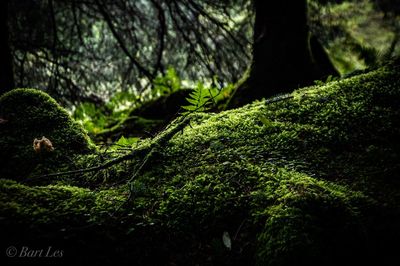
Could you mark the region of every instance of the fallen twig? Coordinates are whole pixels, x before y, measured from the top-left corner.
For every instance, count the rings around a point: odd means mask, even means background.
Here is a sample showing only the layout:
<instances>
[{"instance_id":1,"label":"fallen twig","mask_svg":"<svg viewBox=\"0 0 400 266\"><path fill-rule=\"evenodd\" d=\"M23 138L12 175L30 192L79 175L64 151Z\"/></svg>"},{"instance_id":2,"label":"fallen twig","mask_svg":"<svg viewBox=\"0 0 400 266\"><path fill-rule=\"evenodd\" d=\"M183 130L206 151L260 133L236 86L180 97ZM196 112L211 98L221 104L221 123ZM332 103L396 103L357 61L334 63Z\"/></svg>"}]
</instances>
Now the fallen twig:
<instances>
[{"instance_id":1,"label":"fallen twig","mask_svg":"<svg viewBox=\"0 0 400 266\"><path fill-rule=\"evenodd\" d=\"M178 124L167 132L163 134L159 133L155 138L154 136L153 142L147 147L140 149L136 149L125 155L114 159L97 166L87 168L68 171L54 173L38 176L32 178L43 178L63 176L70 175L79 174L103 170L127 160L130 160L138 156L143 156L144 153L147 159L148 155L152 153L155 148L161 146L167 142L177 133L182 130L189 124L190 120L190 116L185 116L180 119L182 120L177 122Z\"/></svg>"}]
</instances>

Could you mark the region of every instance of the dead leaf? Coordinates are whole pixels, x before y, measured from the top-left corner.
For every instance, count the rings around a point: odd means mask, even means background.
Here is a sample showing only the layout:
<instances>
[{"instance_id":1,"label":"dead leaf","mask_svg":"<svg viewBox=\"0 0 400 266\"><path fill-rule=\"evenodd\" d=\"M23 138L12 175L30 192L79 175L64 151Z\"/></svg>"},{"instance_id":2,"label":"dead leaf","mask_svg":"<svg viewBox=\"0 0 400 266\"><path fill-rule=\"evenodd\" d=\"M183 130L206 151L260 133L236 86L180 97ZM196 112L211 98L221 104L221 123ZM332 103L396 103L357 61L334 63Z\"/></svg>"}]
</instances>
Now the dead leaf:
<instances>
[{"instance_id":1,"label":"dead leaf","mask_svg":"<svg viewBox=\"0 0 400 266\"><path fill-rule=\"evenodd\" d=\"M33 142L33 147L36 153L44 152L51 152L55 149L54 148L51 141L47 138L43 136L41 137L43 138L39 139L35 138Z\"/></svg>"}]
</instances>

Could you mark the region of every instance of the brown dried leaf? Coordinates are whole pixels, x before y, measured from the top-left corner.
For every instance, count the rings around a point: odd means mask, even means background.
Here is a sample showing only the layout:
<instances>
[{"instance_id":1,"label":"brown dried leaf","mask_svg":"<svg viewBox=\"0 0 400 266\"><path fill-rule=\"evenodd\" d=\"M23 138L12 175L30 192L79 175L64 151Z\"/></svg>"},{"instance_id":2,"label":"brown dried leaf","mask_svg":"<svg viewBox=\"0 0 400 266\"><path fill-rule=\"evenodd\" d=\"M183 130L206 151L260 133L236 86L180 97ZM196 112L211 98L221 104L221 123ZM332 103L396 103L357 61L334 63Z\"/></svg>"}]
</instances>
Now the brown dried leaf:
<instances>
[{"instance_id":1,"label":"brown dried leaf","mask_svg":"<svg viewBox=\"0 0 400 266\"><path fill-rule=\"evenodd\" d=\"M33 147L36 153L47 152L51 152L55 149L54 148L51 141L47 138L43 136L41 137L43 138L39 139L35 138L33 142Z\"/></svg>"}]
</instances>

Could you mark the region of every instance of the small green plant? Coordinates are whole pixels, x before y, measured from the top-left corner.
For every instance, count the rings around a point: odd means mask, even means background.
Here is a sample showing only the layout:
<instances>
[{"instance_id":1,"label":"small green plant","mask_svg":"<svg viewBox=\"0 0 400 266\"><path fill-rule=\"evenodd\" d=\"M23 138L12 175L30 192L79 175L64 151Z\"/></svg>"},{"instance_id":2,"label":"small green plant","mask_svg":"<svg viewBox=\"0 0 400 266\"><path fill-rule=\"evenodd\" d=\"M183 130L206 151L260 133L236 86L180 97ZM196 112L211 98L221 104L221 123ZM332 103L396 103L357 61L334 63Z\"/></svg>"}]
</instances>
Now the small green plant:
<instances>
[{"instance_id":1,"label":"small green plant","mask_svg":"<svg viewBox=\"0 0 400 266\"><path fill-rule=\"evenodd\" d=\"M129 137L125 138L123 135L114 145L126 147L131 147L139 141L139 138L135 137Z\"/></svg>"},{"instance_id":2,"label":"small green plant","mask_svg":"<svg viewBox=\"0 0 400 266\"><path fill-rule=\"evenodd\" d=\"M140 96L135 93L128 91L121 91L116 93L107 101L106 105L109 109L114 111L113 112L114 116L122 115L127 112L125 110L130 109L136 105L140 104Z\"/></svg>"},{"instance_id":3,"label":"small green plant","mask_svg":"<svg viewBox=\"0 0 400 266\"><path fill-rule=\"evenodd\" d=\"M100 106L96 106L94 103L84 102L77 105L72 115L74 119L81 123L86 130L87 130L89 134L95 135L109 127L116 124L120 121L128 117L130 111L132 107L139 104L138 96L136 94L129 92L118 92L109 99L105 105Z\"/></svg>"},{"instance_id":4,"label":"small green plant","mask_svg":"<svg viewBox=\"0 0 400 266\"><path fill-rule=\"evenodd\" d=\"M221 109L221 104L223 105L226 101L231 95L234 90L235 86L232 84L228 84L224 87L218 88L214 86L206 87L203 82L198 82L196 86L186 99L190 105L183 106L181 107L187 111L182 114L194 112L203 112L208 110L213 107L217 107L217 109ZM214 82L211 84L216 84L217 77L214 77Z\"/></svg>"},{"instance_id":5,"label":"small green plant","mask_svg":"<svg viewBox=\"0 0 400 266\"><path fill-rule=\"evenodd\" d=\"M107 124L107 117L105 114L105 110L98 108L92 103L85 102L80 104L79 104L76 108L73 114L74 119L81 123L86 130L91 134L95 134L99 132L104 129L104 128Z\"/></svg>"},{"instance_id":6,"label":"small green plant","mask_svg":"<svg viewBox=\"0 0 400 266\"><path fill-rule=\"evenodd\" d=\"M181 80L177 74L174 68L170 67L167 70L165 75L156 77L153 81L153 93L157 96L159 96L172 93L181 89Z\"/></svg>"},{"instance_id":7,"label":"small green plant","mask_svg":"<svg viewBox=\"0 0 400 266\"><path fill-rule=\"evenodd\" d=\"M190 96L185 99L188 101L189 105L183 106L181 107L187 111L183 113L185 114L193 112L202 112L210 109L211 108L211 104L214 99L219 92L218 89L208 88L205 87L203 83L199 82L196 87L189 95Z\"/></svg>"}]
</instances>

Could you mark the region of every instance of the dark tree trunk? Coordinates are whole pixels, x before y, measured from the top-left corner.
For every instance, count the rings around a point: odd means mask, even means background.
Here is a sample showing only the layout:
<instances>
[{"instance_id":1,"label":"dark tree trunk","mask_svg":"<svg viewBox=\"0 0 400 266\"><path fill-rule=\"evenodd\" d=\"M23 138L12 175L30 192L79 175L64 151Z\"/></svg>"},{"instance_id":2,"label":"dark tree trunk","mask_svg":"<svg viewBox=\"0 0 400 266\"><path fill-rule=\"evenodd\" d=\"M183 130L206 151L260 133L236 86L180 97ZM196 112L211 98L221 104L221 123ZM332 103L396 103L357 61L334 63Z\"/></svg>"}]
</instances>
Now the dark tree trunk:
<instances>
[{"instance_id":1,"label":"dark tree trunk","mask_svg":"<svg viewBox=\"0 0 400 266\"><path fill-rule=\"evenodd\" d=\"M14 88L14 84L13 67L11 51L9 43L8 17L8 1L0 1L0 61L0 95Z\"/></svg>"},{"instance_id":2,"label":"dark tree trunk","mask_svg":"<svg viewBox=\"0 0 400 266\"><path fill-rule=\"evenodd\" d=\"M307 20L307 0L280 0L274 1L258 0L254 0L254 6L256 15L254 28L253 51L253 59L248 78L238 89L233 104L235 106L247 103L253 100L288 92L300 87L312 84L313 80L322 79L330 75L337 75L336 71L322 47L315 38L311 40Z\"/></svg>"}]
</instances>

